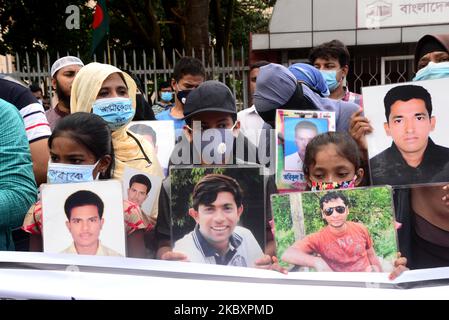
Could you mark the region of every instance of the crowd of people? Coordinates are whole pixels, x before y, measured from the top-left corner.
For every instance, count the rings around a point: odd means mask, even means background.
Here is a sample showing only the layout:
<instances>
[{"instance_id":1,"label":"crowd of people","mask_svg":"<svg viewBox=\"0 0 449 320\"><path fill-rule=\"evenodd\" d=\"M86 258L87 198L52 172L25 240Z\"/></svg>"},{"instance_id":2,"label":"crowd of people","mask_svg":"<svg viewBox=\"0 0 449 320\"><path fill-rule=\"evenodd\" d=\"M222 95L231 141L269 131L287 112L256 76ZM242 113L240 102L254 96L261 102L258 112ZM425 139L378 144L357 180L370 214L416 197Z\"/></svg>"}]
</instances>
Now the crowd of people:
<instances>
[{"instance_id":1,"label":"crowd of people","mask_svg":"<svg viewBox=\"0 0 449 320\"><path fill-rule=\"evenodd\" d=\"M38 190L48 184L86 182L101 179L122 179L126 167L164 179L152 212L143 213L136 194L123 202L127 235L127 256L131 257L203 262L228 265L252 266L286 272L278 263L278 258L293 264L315 267L319 270L338 271L327 257L345 256L345 249L337 246L335 252L319 251L318 236L298 242L281 257L276 257L276 252L271 214L270 195L277 192L272 166L275 160L273 129L277 109L325 111L335 112L336 132L318 134L317 129L303 121L294 131L308 131L307 139L298 138L298 153L293 155L286 165L297 168L304 172L308 190L324 190L368 186L372 183L397 185L419 183L419 187L398 191L394 193L399 250L391 278L395 278L407 269L449 266L449 203L448 186L427 188L423 183L449 181L446 148L435 145L430 138L424 140L417 153L412 153L393 136L400 121L409 121L408 117L426 122L429 130L433 126L432 107L427 93L412 85L390 92L385 99L386 129L394 139L393 146L373 159L389 164L383 172L370 171L366 138L373 130L369 119L364 116L362 95L352 92L345 86L350 58L348 50L342 42L335 40L312 48L308 63L297 63L288 67L262 60L251 66L249 74L251 106L238 113L234 95L224 83L206 79L205 67L197 58L183 57L175 65L172 79L161 84L158 93L158 102L153 104L146 102L138 83L126 72L110 65L93 62L86 65L76 57L66 56L55 61L51 69L51 79L58 103L44 110L45 95L35 86L30 89L4 75L0 75L0 191L0 250L15 250L12 231L20 227L30 235L28 250L42 252L42 225L45 215ZM238 224L241 214L249 215L242 204L241 188L235 179L219 174L207 175L198 181L191 196L192 206L186 214L195 220L196 225L193 231L175 242L172 238L170 209L170 175L163 172L153 145L142 136L127 130L131 120L170 120L174 122L177 141L168 167L183 164L199 166L257 164L267 168L265 194L259 195L266 200L266 231L265 248L261 248L250 232ZM409 80L418 81L449 77L449 35L425 35L417 44L415 56L416 76ZM332 215L344 217L348 214L348 200L335 193L322 201L320 215L332 226ZM97 240L87 245L75 242L65 252L83 254L105 254L110 251ZM364 269L382 270L372 248L371 238L367 235ZM344 222L325 230L332 234L365 232L353 223ZM213 128L216 133L211 147L196 138ZM72 224L74 210L66 211L68 229L74 230ZM97 224L102 224L102 209L98 209L95 215ZM130 181L129 191L137 194L137 190ZM144 174L137 184L147 185ZM437 153L437 157L425 156L427 151ZM57 170L76 174L56 175ZM431 198L433 202L429 207L422 203ZM146 197L151 184L141 196ZM421 101L419 106L408 102ZM84 205L91 205L90 197Z\"/></svg>"}]
</instances>

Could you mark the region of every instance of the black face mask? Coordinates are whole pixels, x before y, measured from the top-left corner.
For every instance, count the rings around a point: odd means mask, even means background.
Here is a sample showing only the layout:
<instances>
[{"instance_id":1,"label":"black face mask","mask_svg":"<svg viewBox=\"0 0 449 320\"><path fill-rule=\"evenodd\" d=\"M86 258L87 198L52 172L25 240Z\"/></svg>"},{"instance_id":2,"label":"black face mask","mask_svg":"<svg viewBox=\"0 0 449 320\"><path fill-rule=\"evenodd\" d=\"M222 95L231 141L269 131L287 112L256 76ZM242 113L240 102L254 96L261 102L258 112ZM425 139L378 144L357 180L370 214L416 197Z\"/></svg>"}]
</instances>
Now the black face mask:
<instances>
[{"instance_id":1,"label":"black face mask","mask_svg":"<svg viewBox=\"0 0 449 320\"><path fill-rule=\"evenodd\" d=\"M184 105L186 101L187 97L190 93L193 90L191 89L189 90L179 90L176 95L178 100Z\"/></svg>"}]
</instances>

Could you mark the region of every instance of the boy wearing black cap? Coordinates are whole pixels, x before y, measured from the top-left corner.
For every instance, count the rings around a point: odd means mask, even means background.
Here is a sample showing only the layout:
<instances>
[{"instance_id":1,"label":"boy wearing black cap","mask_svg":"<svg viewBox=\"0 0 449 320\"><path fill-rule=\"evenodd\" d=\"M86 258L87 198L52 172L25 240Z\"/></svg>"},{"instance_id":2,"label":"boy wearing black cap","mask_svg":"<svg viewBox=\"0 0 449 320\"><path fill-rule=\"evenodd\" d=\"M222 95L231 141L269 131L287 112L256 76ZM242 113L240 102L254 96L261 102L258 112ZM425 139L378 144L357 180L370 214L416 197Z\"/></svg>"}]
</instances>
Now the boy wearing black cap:
<instances>
[{"instance_id":1,"label":"boy wearing black cap","mask_svg":"<svg viewBox=\"0 0 449 320\"><path fill-rule=\"evenodd\" d=\"M177 164L234 164L259 163L257 148L249 142L247 138L239 132L240 123L237 119L237 112L234 98L229 88L219 81L210 80L203 83L189 94L184 107L184 118L186 122L183 138L177 143L170 159L170 165ZM170 218L169 198L168 193L170 186L170 178L164 181L159 200L159 213L156 227L156 231L159 242L158 258L171 259L182 259L182 257L171 251L170 230L169 222ZM269 230L268 235L266 252L274 256L274 243L272 234ZM268 195L277 192L273 179L269 176L266 188ZM270 208L269 201L266 207ZM268 202L270 197L266 197Z\"/></svg>"}]
</instances>

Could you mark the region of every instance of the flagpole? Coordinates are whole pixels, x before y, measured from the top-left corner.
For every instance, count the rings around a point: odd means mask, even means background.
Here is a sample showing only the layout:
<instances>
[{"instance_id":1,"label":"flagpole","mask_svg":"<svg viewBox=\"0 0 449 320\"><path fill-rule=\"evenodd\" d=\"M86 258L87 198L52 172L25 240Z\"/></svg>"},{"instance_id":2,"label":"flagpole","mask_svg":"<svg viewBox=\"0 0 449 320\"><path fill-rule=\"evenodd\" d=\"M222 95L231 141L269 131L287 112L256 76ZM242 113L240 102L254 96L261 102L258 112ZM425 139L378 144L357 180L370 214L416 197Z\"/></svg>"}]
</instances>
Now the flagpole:
<instances>
[{"instance_id":1,"label":"flagpole","mask_svg":"<svg viewBox=\"0 0 449 320\"><path fill-rule=\"evenodd\" d=\"M109 34L105 35L107 36L107 56L108 64L112 65L111 64L111 56L110 51L109 38Z\"/></svg>"}]
</instances>

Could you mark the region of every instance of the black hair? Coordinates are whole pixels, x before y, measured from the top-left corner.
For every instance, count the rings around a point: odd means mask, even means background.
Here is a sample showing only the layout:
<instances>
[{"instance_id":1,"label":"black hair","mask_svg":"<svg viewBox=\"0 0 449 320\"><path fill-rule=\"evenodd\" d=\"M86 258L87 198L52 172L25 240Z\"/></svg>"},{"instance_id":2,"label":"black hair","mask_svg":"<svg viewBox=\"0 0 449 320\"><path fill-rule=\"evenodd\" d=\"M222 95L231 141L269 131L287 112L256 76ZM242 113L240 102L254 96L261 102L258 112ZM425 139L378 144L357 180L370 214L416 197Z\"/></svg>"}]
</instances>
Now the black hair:
<instances>
[{"instance_id":1,"label":"black hair","mask_svg":"<svg viewBox=\"0 0 449 320\"><path fill-rule=\"evenodd\" d=\"M100 173L100 179L110 179L115 165L115 160L114 151L111 134L111 131L107 123L99 116L93 113L77 112L60 119L48 140L48 146L51 148L53 140L57 137L63 136L72 139L87 148L91 152L93 153L97 161L106 155L111 155L111 164L104 174Z\"/></svg>"},{"instance_id":2,"label":"black hair","mask_svg":"<svg viewBox=\"0 0 449 320\"><path fill-rule=\"evenodd\" d=\"M148 194L151 189L152 185L150 179L146 176L142 174L136 174L130 179L129 184L129 189L135 183L137 183L145 185L147 187L146 194Z\"/></svg>"},{"instance_id":3,"label":"black hair","mask_svg":"<svg viewBox=\"0 0 449 320\"><path fill-rule=\"evenodd\" d=\"M151 136L155 146L157 141L157 136L155 130L150 126L142 124L135 124L131 126L130 125L129 130L132 132L142 135L149 135Z\"/></svg>"},{"instance_id":4,"label":"black hair","mask_svg":"<svg viewBox=\"0 0 449 320\"><path fill-rule=\"evenodd\" d=\"M324 59L328 59L332 58L334 59L338 59L341 67L348 65L349 66L350 59L350 55L348 50L346 46L342 42L338 40L332 40L332 41L324 43L316 47L312 48L309 54L309 62L313 65L316 59L320 58Z\"/></svg>"},{"instance_id":5,"label":"black hair","mask_svg":"<svg viewBox=\"0 0 449 320\"><path fill-rule=\"evenodd\" d=\"M171 83L168 81L162 81L159 86L159 90L161 90L161 89L170 87L171 89Z\"/></svg>"},{"instance_id":6,"label":"black hair","mask_svg":"<svg viewBox=\"0 0 449 320\"><path fill-rule=\"evenodd\" d=\"M42 94L43 92L43 91L38 84L34 83L29 86L30 91L34 93L40 91Z\"/></svg>"},{"instance_id":7,"label":"black hair","mask_svg":"<svg viewBox=\"0 0 449 320\"><path fill-rule=\"evenodd\" d=\"M349 206L349 202L345 195L344 194L340 192L333 191L327 193L322 197L320 199L320 208L323 209L323 204L328 202L331 200L336 199L340 199L344 202L345 206Z\"/></svg>"},{"instance_id":8,"label":"black hair","mask_svg":"<svg viewBox=\"0 0 449 320\"><path fill-rule=\"evenodd\" d=\"M318 134L318 129L315 123L314 123L310 121L304 120L305 121L300 121L295 125L295 129L294 130L296 135L296 131L300 129L308 129L315 130Z\"/></svg>"},{"instance_id":9,"label":"black hair","mask_svg":"<svg viewBox=\"0 0 449 320\"><path fill-rule=\"evenodd\" d=\"M334 144L336 147L337 154L345 158L353 164L356 170L362 167L362 162L359 147L355 141L348 133L344 132L325 132L327 133L320 134L316 136L308 143L306 148L303 166L303 171L305 175L310 175L309 169L311 166L316 164L316 160L315 160L317 153L327 146L329 144Z\"/></svg>"},{"instance_id":10,"label":"black hair","mask_svg":"<svg viewBox=\"0 0 449 320\"><path fill-rule=\"evenodd\" d=\"M205 79L206 75L205 69L202 63L199 59L191 57L186 57L181 58L180 60L176 62L174 69L173 75L173 79L177 82L185 75L201 76Z\"/></svg>"},{"instance_id":11,"label":"black hair","mask_svg":"<svg viewBox=\"0 0 449 320\"><path fill-rule=\"evenodd\" d=\"M250 67L249 71L254 70L252 69L260 68L266 65L270 64L270 62L263 60L259 60L261 61L256 61L256 62L250 65Z\"/></svg>"},{"instance_id":12,"label":"black hair","mask_svg":"<svg viewBox=\"0 0 449 320\"><path fill-rule=\"evenodd\" d=\"M389 121L389 116L391 112L391 107L395 102L399 101L408 101L412 99L420 99L424 101L428 113L430 118L432 114L432 104L431 97L429 93L426 89L421 86L415 85L403 85L394 87L388 91L384 98L385 114L387 122Z\"/></svg>"},{"instance_id":13,"label":"black hair","mask_svg":"<svg viewBox=\"0 0 449 320\"><path fill-rule=\"evenodd\" d=\"M67 217L70 222L72 208L89 205L95 205L98 209L99 218L101 219L103 215L104 209L104 204L102 200L98 195L93 192L86 190L80 190L70 195L66 200L64 206L64 210Z\"/></svg>"},{"instance_id":14,"label":"black hair","mask_svg":"<svg viewBox=\"0 0 449 320\"><path fill-rule=\"evenodd\" d=\"M195 186L192 194L193 208L197 211L200 204L209 205L215 201L219 192L230 192L234 197L235 202L238 207L242 206L243 192L238 182L234 179L228 176L220 174L208 174L201 179Z\"/></svg>"}]
</instances>

